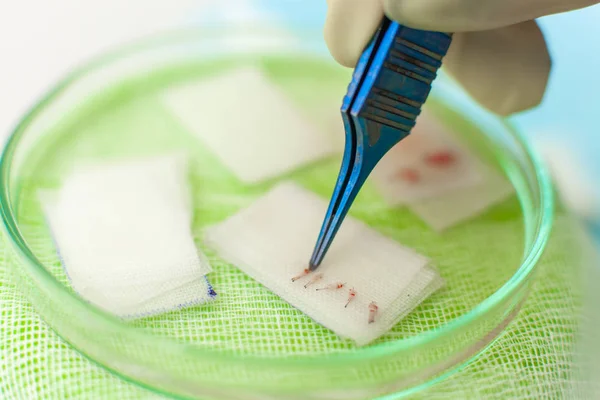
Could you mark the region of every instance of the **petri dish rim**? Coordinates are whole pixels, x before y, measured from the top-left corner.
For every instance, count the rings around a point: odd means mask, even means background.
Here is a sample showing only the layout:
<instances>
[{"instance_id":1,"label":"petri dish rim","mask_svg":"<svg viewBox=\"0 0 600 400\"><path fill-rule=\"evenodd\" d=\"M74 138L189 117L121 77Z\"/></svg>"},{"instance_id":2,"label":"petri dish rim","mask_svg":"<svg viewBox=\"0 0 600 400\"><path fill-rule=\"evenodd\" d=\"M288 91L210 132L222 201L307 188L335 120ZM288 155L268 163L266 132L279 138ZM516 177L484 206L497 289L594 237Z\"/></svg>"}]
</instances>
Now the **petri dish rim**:
<instances>
[{"instance_id":1,"label":"petri dish rim","mask_svg":"<svg viewBox=\"0 0 600 400\"><path fill-rule=\"evenodd\" d=\"M19 256L26 260L25 264L32 272L55 290L83 307L99 322L109 324L114 331L127 331L129 335L134 331L139 340L169 348L176 352L183 351L200 359L217 359L222 362L241 363L257 365L266 364L271 366L274 361L283 366L308 366L317 364L321 367L339 365L355 361L363 361L388 356L392 353L396 355L430 344L450 333L458 331L510 296L528 279L542 254L549 238L552 226L554 205L552 184L544 164L529 143L514 125L505 120L499 122L515 139L532 165L539 198L534 205L540 211L532 230L534 236L515 274L496 291L468 312L433 330L401 340L377 344L357 349L350 353L334 354L324 358L309 355L290 359L277 357L235 356L156 336L142 329L129 326L116 317L88 303L69 291L55 278L46 269L29 248L19 229L10 199L11 195L8 183L14 153L29 124L76 81L90 72L130 54L178 43L182 40L201 37L206 38L245 33L248 29L226 30L218 28L203 28L175 32L147 38L102 54L92 59L70 72L32 106L19 121L11 133L0 156L0 212L2 219L2 228ZM303 38L322 40L311 31L302 31ZM252 34L273 33L270 29L251 28ZM478 351L460 364L465 365L476 356ZM138 382L117 372L120 376L129 381ZM84 354L84 349L77 349ZM110 370L110 366L102 366Z\"/></svg>"}]
</instances>

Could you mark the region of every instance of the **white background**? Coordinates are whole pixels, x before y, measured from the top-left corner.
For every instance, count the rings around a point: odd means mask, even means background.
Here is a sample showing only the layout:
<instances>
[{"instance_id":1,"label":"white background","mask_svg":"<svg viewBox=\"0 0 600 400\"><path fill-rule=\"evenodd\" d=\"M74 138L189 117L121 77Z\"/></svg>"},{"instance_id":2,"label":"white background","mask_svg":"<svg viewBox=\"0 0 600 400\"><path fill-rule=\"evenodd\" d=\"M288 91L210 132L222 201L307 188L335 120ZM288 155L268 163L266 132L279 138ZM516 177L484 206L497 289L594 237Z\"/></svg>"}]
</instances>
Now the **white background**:
<instances>
[{"instance_id":1,"label":"white background","mask_svg":"<svg viewBox=\"0 0 600 400\"><path fill-rule=\"evenodd\" d=\"M101 1L83 0L0 0L0 138L2 142L20 116L54 83L76 66L98 53L138 38L194 24L198 17L214 0L105 0Z\"/></svg>"}]
</instances>

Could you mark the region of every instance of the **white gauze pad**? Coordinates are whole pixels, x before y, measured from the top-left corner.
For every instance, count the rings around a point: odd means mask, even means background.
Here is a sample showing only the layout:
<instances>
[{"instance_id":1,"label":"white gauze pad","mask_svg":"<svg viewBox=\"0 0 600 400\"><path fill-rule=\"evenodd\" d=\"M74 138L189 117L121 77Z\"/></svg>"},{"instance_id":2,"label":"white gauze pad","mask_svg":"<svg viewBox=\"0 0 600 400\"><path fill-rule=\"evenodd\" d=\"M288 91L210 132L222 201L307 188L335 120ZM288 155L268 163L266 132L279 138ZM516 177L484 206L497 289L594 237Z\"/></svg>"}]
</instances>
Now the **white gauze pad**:
<instances>
[{"instance_id":1,"label":"white gauze pad","mask_svg":"<svg viewBox=\"0 0 600 400\"><path fill-rule=\"evenodd\" d=\"M62 261L74 290L89 301L110 312L125 317L147 315L209 300L215 295L204 276L211 271L208 261L195 247L190 226L192 217L190 195L187 180L187 162L183 156L174 155L89 166L82 166L67 177L58 191L39 193L43 208Z\"/></svg>"},{"instance_id":2,"label":"white gauze pad","mask_svg":"<svg viewBox=\"0 0 600 400\"><path fill-rule=\"evenodd\" d=\"M413 132L388 152L376 167L372 175L372 180L385 199L387 203L393 206L435 197L462 188L471 187L482 182L481 163L466 147L455 138L439 123L430 115L424 112L419 118Z\"/></svg>"},{"instance_id":3,"label":"white gauze pad","mask_svg":"<svg viewBox=\"0 0 600 400\"><path fill-rule=\"evenodd\" d=\"M142 303L133 305L130 309L119 307L120 315L125 318L136 318L164 313L179 309L190 307L202 304L212 300L217 295L206 277L201 277L190 282Z\"/></svg>"},{"instance_id":4,"label":"white gauze pad","mask_svg":"<svg viewBox=\"0 0 600 400\"><path fill-rule=\"evenodd\" d=\"M263 74L260 69L252 67L229 70L223 74L174 87L166 91L161 100L170 112L192 133L201 139L205 144L220 160L228 168L244 183L254 183L281 175L304 165L335 153L336 149L331 138L316 128L312 122L305 117L285 94Z\"/></svg>"},{"instance_id":5,"label":"white gauze pad","mask_svg":"<svg viewBox=\"0 0 600 400\"><path fill-rule=\"evenodd\" d=\"M307 288L303 287L315 275L309 275L295 282L290 280L306 268L328 206L324 200L292 183L282 183L252 205L221 223L208 229L206 236L208 243L226 260L232 263L319 323L335 332L341 337L353 339L359 345L367 344L383 334L428 296L441 286L442 281L428 259L384 236L351 217L346 218L325 260L316 273L323 273L323 278ZM374 323L369 324L369 304L374 301L379 308ZM315 290L336 283L345 283L344 288L337 290ZM345 309L350 287L355 289L356 296Z\"/></svg>"},{"instance_id":6,"label":"white gauze pad","mask_svg":"<svg viewBox=\"0 0 600 400\"><path fill-rule=\"evenodd\" d=\"M481 167L484 178L483 182L478 185L466 188L457 189L451 192L445 193L435 198L424 199L410 204L409 208L433 229L438 231L442 231L456 225L467 221L480 215L491 207L505 200L514 193L514 188L501 174L486 167Z\"/></svg>"}]
</instances>

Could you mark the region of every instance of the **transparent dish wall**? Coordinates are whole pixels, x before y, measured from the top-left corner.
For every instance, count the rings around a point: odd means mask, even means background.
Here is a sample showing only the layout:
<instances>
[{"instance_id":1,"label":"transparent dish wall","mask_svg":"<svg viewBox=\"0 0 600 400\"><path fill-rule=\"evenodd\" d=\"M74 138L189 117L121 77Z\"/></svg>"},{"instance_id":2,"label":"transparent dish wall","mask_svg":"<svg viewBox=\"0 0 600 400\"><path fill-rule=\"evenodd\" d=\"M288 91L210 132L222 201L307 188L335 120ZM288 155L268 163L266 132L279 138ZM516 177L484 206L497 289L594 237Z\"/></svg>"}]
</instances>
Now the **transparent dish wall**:
<instances>
[{"instance_id":1,"label":"transparent dish wall","mask_svg":"<svg viewBox=\"0 0 600 400\"><path fill-rule=\"evenodd\" d=\"M534 269L550 232L552 203L549 182L540 164L514 129L469 102L460 101L454 86L444 78L438 80L427 107L453 128L511 181L518 195L464 226L438 238L416 219L398 212L402 221L416 227L401 240L434 258L447 284L381 340L359 349L321 328L238 271L216 259L215 285L223 291L224 302L211 310L194 308L140 321L124 322L86 303L72 292L60 271L51 240L35 208L35 191L42 184L59 179L62 170L90 151L108 157L135 154L172 145L197 146L165 129L164 134L131 128L125 117L118 130L103 131L101 122L90 123L98 112L113 118L132 104L142 104L174 81L194 79L227 63L260 62L308 103L326 93L343 94L350 72L332 64L318 36L310 39L279 31L187 32L142 43L102 57L70 75L27 114L16 129L3 154L1 210L7 239L13 251L11 265L16 281L46 322L74 348L123 378L172 396L208 399L362 399L407 394L431 384L466 363L489 345L515 316L528 291ZM321 195L329 195L340 163L338 159L314 167L329 171ZM158 111L151 107L144 110L145 124L159 130L163 123L153 123ZM310 185L311 169L291 176ZM217 221L226 216L207 213L206 218Z\"/></svg>"}]
</instances>

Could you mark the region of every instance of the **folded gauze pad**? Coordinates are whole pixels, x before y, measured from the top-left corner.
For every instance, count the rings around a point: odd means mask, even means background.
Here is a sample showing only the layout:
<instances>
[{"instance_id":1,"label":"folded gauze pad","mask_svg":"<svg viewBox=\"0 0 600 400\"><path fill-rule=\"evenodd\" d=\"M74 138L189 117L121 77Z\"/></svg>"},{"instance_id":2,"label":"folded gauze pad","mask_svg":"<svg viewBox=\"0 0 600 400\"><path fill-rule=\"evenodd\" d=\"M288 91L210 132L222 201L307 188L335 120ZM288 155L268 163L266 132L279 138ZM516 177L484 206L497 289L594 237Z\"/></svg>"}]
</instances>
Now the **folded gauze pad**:
<instances>
[{"instance_id":1,"label":"folded gauze pad","mask_svg":"<svg viewBox=\"0 0 600 400\"><path fill-rule=\"evenodd\" d=\"M481 161L463 144L448 131L448 129L427 112L422 112L412 133L389 151L376 167L373 173L373 182L377 187L388 204L392 206L409 203L418 203L423 200L440 197L447 193L481 184L484 178Z\"/></svg>"},{"instance_id":2,"label":"folded gauze pad","mask_svg":"<svg viewBox=\"0 0 600 400\"><path fill-rule=\"evenodd\" d=\"M324 200L292 183L282 183L252 205L205 232L208 243L224 258L270 289L288 302L340 336L352 339L359 345L367 344L382 335L443 284L442 280L426 258L369 228L364 224L350 217L346 218L323 263L316 272L292 282L291 278L302 274L307 265L328 205ZM369 305L373 302L377 307L373 323L369 323L370 311ZM336 284L343 284L343 288L319 290ZM318 274L323 274L321 279L304 288ZM356 294L345 308L352 288Z\"/></svg>"},{"instance_id":3,"label":"folded gauze pad","mask_svg":"<svg viewBox=\"0 0 600 400\"><path fill-rule=\"evenodd\" d=\"M231 70L222 74L171 88L162 96L162 101L170 112L192 133L201 139L206 146L244 183L253 183L275 177L334 153L336 149L330 136L320 131L276 85L269 81L259 68L250 67Z\"/></svg>"},{"instance_id":4,"label":"folded gauze pad","mask_svg":"<svg viewBox=\"0 0 600 400\"><path fill-rule=\"evenodd\" d=\"M504 176L488 167L482 166L481 171L484 177L483 182L475 186L457 189L434 198L423 199L409 205L412 211L428 224L432 228L437 231L442 231L477 217L490 208L500 203L514 194L514 188Z\"/></svg>"},{"instance_id":5,"label":"folded gauze pad","mask_svg":"<svg viewBox=\"0 0 600 400\"><path fill-rule=\"evenodd\" d=\"M66 178L59 191L45 191L40 193L40 200L64 266L74 290L89 301L110 312L125 317L148 315L210 300L215 294L204 276L211 271L208 261L195 247L190 226L192 217L190 195L187 180L187 164L184 156L174 155L92 166L82 166Z\"/></svg>"}]
</instances>

